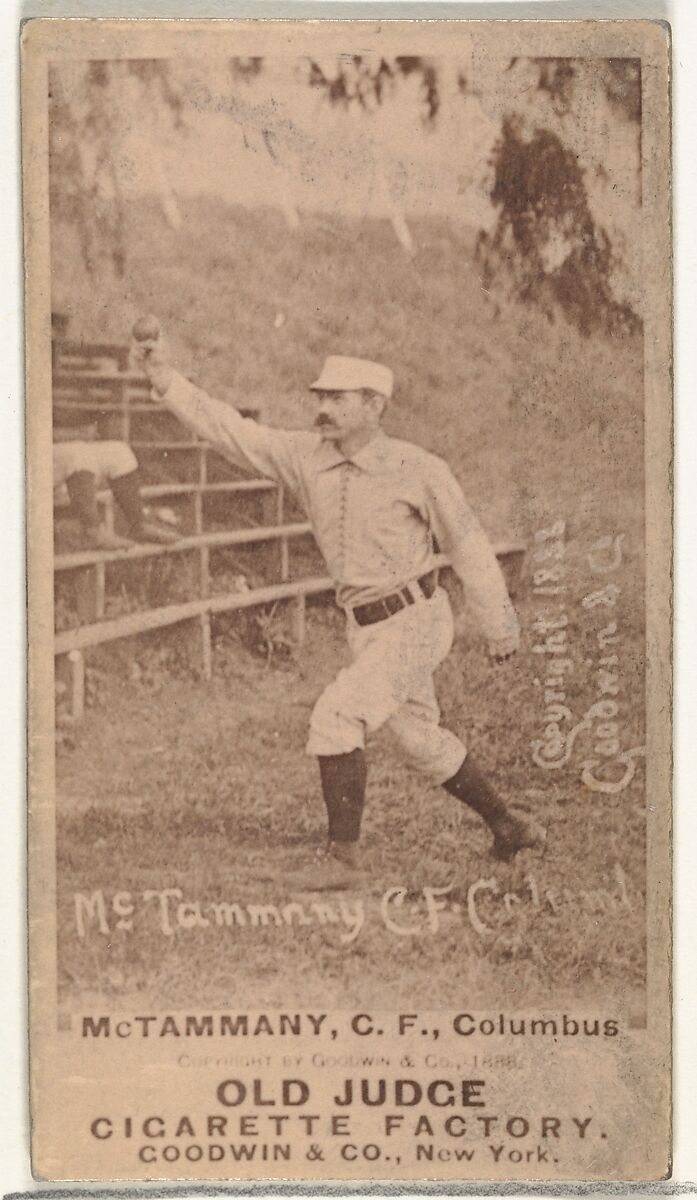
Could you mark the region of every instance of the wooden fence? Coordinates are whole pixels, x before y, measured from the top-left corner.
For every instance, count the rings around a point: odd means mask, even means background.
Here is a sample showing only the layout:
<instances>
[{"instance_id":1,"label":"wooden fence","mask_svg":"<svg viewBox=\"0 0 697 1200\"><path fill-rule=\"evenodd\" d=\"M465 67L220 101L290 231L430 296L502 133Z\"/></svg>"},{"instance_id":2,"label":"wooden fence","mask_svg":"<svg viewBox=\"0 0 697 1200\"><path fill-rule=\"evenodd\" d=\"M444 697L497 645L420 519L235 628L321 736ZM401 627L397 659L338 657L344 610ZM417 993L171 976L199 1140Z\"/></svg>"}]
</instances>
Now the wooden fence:
<instances>
[{"instance_id":1,"label":"wooden fence","mask_svg":"<svg viewBox=\"0 0 697 1200\"><path fill-rule=\"evenodd\" d=\"M56 570L93 571L90 581L82 584L93 617L79 627L55 634L54 655L66 655L69 669L71 715L78 720L84 712L85 680L84 650L115 640L185 623L190 625L189 644L199 663L204 679L212 677L211 616L286 601L292 604L292 635L298 645L305 639L306 598L331 593L335 584L328 576L283 581L279 584L213 596L207 594L209 580L207 551L212 546L248 544L281 539L287 544L288 538L311 534L310 525L300 524L203 535L172 546L140 546L129 552L83 552L56 558ZM200 555L200 597L104 621L105 571L107 563L157 555L168 555L195 549ZM515 591L515 581L520 574L525 548L517 542L495 545L496 555L507 569L510 589ZM442 554L436 561L441 570L449 565Z\"/></svg>"}]
</instances>

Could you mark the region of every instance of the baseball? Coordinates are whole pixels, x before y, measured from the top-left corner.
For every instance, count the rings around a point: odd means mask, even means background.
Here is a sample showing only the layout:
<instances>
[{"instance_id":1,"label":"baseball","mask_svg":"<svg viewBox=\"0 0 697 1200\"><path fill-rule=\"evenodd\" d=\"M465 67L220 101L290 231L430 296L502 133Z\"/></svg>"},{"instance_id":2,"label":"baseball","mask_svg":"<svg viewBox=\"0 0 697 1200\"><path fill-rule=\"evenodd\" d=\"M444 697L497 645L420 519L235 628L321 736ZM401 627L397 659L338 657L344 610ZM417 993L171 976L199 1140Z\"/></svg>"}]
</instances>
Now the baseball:
<instances>
[{"instance_id":1,"label":"baseball","mask_svg":"<svg viewBox=\"0 0 697 1200\"><path fill-rule=\"evenodd\" d=\"M138 342L155 341L159 338L160 332L160 327L158 319L153 314L139 318L134 324L132 330L132 336Z\"/></svg>"}]
</instances>

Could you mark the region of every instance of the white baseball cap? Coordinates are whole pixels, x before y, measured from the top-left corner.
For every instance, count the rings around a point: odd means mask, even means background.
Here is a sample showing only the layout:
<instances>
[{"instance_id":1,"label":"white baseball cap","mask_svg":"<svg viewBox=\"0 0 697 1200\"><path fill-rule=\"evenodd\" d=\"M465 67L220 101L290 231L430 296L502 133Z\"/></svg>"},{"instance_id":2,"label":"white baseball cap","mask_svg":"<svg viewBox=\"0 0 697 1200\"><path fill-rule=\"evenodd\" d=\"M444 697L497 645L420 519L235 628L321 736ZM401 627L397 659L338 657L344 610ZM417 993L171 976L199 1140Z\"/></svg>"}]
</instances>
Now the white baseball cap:
<instances>
[{"instance_id":1,"label":"white baseball cap","mask_svg":"<svg viewBox=\"0 0 697 1200\"><path fill-rule=\"evenodd\" d=\"M352 391L368 389L388 398L393 394L393 372L384 365L368 360L342 356L329 356L325 360L320 376L310 386L310 390L335 391Z\"/></svg>"}]
</instances>

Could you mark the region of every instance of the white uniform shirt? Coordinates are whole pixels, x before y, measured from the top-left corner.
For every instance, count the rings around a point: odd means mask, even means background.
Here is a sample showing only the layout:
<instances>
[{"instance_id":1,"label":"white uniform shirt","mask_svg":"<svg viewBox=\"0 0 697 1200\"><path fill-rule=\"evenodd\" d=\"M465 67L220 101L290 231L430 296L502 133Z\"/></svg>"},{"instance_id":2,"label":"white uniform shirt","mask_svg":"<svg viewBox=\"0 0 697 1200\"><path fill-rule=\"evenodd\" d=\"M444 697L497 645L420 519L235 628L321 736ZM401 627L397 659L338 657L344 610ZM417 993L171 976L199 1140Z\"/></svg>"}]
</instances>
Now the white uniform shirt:
<instances>
[{"instance_id":1,"label":"white uniform shirt","mask_svg":"<svg viewBox=\"0 0 697 1200\"><path fill-rule=\"evenodd\" d=\"M492 642L517 640L518 625L496 556L445 461L417 446L379 433L349 460L317 432L277 430L240 415L231 405L217 401L176 373L161 401L188 426L240 467L281 481L300 499L309 517L317 543L336 584L338 604L348 608L385 596L430 571L434 560L433 537L450 560L476 610L485 636Z\"/></svg>"}]
</instances>

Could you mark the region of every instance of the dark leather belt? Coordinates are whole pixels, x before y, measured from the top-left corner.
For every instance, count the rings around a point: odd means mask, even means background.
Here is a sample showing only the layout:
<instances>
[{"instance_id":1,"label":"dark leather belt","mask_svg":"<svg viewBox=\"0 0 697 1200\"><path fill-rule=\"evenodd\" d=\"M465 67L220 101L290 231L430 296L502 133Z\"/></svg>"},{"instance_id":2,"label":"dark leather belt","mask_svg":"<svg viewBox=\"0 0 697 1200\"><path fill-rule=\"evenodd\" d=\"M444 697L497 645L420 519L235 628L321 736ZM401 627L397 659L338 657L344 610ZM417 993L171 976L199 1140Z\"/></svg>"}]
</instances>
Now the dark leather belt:
<instances>
[{"instance_id":1,"label":"dark leather belt","mask_svg":"<svg viewBox=\"0 0 697 1200\"><path fill-rule=\"evenodd\" d=\"M414 598L409 588L405 587L398 591L378 600L357 606L351 610L354 618L358 625L363 626L375 623L390 617L406 607L415 603ZM416 583L426 599L431 599L437 587L438 581L437 571L433 570L417 580Z\"/></svg>"}]
</instances>

